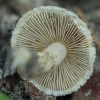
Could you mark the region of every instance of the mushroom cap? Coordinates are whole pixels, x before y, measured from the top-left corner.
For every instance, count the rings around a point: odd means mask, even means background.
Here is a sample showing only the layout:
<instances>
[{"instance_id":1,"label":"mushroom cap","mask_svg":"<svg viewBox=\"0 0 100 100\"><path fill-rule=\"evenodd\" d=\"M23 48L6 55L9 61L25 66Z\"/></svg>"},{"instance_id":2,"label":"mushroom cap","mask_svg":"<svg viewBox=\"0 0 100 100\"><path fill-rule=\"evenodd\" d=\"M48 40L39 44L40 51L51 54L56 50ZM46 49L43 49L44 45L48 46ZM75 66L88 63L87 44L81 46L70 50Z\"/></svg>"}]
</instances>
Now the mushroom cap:
<instances>
[{"instance_id":1,"label":"mushroom cap","mask_svg":"<svg viewBox=\"0 0 100 100\"><path fill-rule=\"evenodd\" d=\"M20 47L24 46L34 51L40 52L46 48L49 45L55 42L60 42L64 44L67 50L67 54L63 61L57 66L59 67L55 67L48 72L40 76L35 77L28 82L30 82L36 86L40 91L42 91L47 94L56 96L60 96L64 95L69 94L79 89L80 86L84 85L86 81L91 75L93 71L93 67L95 59L95 48L93 45L93 39L89 30L84 22L75 14L68 10L62 8L50 6L41 6L43 7L34 8L33 10L29 11L25 14L20 19L17 24L16 27L12 33L11 44L12 48L16 47Z\"/></svg>"}]
</instances>

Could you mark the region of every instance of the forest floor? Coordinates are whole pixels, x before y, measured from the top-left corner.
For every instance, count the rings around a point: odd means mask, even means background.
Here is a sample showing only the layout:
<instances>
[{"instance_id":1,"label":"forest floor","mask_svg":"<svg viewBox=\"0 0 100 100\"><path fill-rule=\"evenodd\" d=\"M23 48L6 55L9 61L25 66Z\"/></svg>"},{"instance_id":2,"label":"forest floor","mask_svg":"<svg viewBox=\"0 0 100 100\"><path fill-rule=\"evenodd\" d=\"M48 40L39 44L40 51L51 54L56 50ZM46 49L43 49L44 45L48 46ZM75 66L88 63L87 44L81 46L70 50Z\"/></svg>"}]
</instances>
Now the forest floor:
<instances>
[{"instance_id":1,"label":"forest floor","mask_svg":"<svg viewBox=\"0 0 100 100\"><path fill-rule=\"evenodd\" d=\"M92 75L85 85L75 92L69 95L64 96L55 98L56 97L51 96L48 100L100 100L100 43L99 45L100 39L100 0L59 0L18 0L0 0L0 81L0 91L4 92L5 93L13 99L11 100L40 100L40 97L39 99L39 95L42 99L41 100L43 100L43 96L42 98L41 94L38 90L36 90L37 92L37 94L30 94L29 92L29 88L27 88L27 81L26 83L20 78L18 74L14 74L13 76L9 76L5 78L3 78L4 67L6 62L7 54L11 48L10 43L11 34L15 27L18 20L23 14L29 10L33 9L34 7L50 5L55 6L59 6L70 10L76 12L74 13L79 14L81 13L74 8L78 7L79 8L81 12L84 16L83 21L85 17L86 21L87 20L89 28L93 28L91 29L93 30L97 40L94 40L96 49L96 60L94 66L94 70ZM34 99L34 97L35 96L38 98ZM32 85L28 84L29 87ZM44 96L46 95L44 94L42 94Z\"/></svg>"}]
</instances>

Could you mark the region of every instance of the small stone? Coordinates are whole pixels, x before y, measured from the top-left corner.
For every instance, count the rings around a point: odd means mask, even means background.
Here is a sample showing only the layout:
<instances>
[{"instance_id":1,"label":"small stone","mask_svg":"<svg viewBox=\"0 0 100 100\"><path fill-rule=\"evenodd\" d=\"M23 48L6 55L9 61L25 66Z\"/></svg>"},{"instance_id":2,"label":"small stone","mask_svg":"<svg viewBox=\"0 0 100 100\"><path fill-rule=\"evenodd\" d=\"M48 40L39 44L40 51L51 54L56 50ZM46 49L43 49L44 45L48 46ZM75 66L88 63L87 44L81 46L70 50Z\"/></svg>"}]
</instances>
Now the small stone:
<instances>
[{"instance_id":1,"label":"small stone","mask_svg":"<svg viewBox=\"0 0 100 100\"><path fill-rule=\"evenodd\" d=\"M88 92L83 95L88 96L92 94L92 90L89 90Z\"/></svg>"}]
</instances>

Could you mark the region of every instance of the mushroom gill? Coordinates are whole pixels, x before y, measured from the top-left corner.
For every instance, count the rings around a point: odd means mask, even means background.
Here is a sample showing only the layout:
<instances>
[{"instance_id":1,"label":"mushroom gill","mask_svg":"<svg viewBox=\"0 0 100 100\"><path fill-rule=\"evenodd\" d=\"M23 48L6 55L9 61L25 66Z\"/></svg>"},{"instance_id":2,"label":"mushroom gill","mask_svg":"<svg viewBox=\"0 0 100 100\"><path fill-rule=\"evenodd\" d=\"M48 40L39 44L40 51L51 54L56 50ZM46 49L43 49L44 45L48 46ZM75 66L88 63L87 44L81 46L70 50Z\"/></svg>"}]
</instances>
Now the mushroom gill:
<instances>
[{"instance_id":1,"label":"mushroom gill","mask_svg":"<svg viewBox=\"0 0 100 100\"><path fill-rule=\"evenodd\" d=\"M66 53L63 54L63 53L63 49L61 49L62 51L60 54L59 52L60 46L54 47L57 51L57 56L61 56L62 58L62 59L59 65L53 64L52 65L48 72L47 72L42 75L38 76L34 76L33 79L29 80L29 82L30 82L34 85L40 90L47 94L51 95L58 96L69 94L77 90L80 86L84 85L86 81L91 75L93 71L93 66L95 59L95 47L93 47L93 39L89 30L88 29L86 24L75 14L65 9L57 7L47 6L46 7L42 6L42 7L35 8L32 10L23 15L21 19L18 22L12 34L11 43L12 48L16 48L25 47L33 51L44 53L42 52L46 49L44 48L49 48L50 45L54 43L59 43L63 44L66 49ZM54 51L52 47L50 53ZM44 65L43 67L45 68L48 66ZM64 54L65 56L62 57Z\"/></svg>"}]
</instances>

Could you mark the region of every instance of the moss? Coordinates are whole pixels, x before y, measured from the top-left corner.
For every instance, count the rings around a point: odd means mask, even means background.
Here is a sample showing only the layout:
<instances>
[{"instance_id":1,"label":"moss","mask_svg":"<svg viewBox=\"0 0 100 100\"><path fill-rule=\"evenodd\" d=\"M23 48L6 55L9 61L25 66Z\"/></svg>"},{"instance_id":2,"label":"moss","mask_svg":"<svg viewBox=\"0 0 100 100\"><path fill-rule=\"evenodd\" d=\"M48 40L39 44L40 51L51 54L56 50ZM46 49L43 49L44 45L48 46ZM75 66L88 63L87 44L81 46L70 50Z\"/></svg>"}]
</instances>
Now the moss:
<instances>
[{"instance_id":1,"label":"moss","mask_svg":"<svg viewBox=\"0 0 100 100\"><path fill-rule=\"evenodd\" d=\"M0 92L0 100L11 100L11 98L10 98L4 93Z\"/></svg>"}]
</instances>

